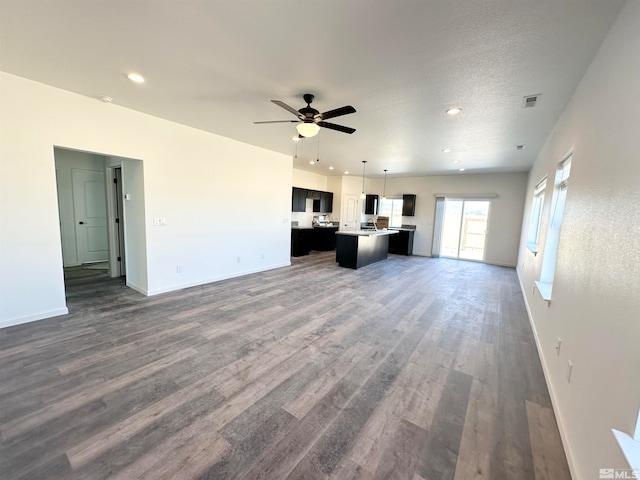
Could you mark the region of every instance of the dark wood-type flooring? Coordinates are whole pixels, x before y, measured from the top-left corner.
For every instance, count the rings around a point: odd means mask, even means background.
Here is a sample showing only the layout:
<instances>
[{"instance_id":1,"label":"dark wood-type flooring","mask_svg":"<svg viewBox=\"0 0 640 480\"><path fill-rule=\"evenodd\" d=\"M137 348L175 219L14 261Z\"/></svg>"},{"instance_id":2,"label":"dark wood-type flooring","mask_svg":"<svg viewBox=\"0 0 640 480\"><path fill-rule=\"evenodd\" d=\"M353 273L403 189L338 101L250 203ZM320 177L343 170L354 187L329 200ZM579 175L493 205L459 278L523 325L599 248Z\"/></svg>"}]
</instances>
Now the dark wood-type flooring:
<instances>
[{"instance_id":1,"label":"dark wood-type flooring","mask_svg":"<svg viewBox=\"0 0 640 480\"><path fill-rule=\"evenodd\" d=\"M337 267L333 251L292 259L293 266L147 298L96 271L68 272L68 315L0 330L0 477L4 479L387 479L434 480L465 479L564 480L570 477L533 337L514 270L472 262L396 256L356 271Z\"/></svg>"}]
</instances>

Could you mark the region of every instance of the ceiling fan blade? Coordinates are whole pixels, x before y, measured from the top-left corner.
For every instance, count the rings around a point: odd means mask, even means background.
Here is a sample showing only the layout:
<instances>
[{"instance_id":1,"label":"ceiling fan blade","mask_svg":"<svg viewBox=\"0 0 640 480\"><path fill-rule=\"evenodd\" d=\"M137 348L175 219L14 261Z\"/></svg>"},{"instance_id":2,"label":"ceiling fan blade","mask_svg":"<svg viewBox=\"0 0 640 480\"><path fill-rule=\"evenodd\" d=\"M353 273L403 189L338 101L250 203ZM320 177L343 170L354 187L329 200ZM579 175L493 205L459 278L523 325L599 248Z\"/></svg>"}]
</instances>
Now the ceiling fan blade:
<instances>
[{"instance_id":1,"label":"ceiling fan blade","mask_svg":"<svg viewBox=\"0 0 640 480\"><path fill-rule=\"evenodd\" d=\"M323 121L321 121L316 123L319 125L319 126L350 134L355 133L356 129Z\"/></svg>"},{"instance_id":2,"label":"ceiling fan blade","mask_svg":"<svg viewBox=\"0 0 640 480\"><path fill-rule=\"evenodd\" d=\"M279 121L255 121L252 123L256 124L260 124L279 123L299 123L299 121L297 120L281 120Z\"/></svg>"},{"instance_id":3,"label":"ceiling fan blade","mask_svg":"<svg viewBox=\"0 0 640 480\"><path fill-rule=\"evenodd\" d=\"M300 112L299 112L292 107L279 100L271 100L273 103L281 107L295 115L296 117L301 118L302 118Z\"/></svg>"},{"instance_id":4,"label":"ceiling fan blade","mask_svg":"<svg viewBox=\"0 0 640 480\"><path fill-rule=\"evenodd\" d=\"M348 114L354 113L356 112L355 108L349 105L322 113L323 120L325 120L336 117Z\"/></svg>"}]
</instances>

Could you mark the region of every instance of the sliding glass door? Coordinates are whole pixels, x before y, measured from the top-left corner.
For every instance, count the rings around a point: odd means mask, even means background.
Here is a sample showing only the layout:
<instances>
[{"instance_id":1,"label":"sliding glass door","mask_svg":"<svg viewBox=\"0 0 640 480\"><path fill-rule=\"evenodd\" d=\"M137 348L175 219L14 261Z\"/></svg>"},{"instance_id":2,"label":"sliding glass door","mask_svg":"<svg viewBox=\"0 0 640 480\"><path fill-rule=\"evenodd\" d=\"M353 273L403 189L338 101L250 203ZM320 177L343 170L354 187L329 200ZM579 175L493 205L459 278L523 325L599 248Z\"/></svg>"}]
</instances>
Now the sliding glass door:
<instances>
[{"instance_id":1,"label":"sliding glass door","mask_svg":"<svg viewBox=\"0 0 640 480\"><path fill-rule=\"evenodd\" d=\"M443 257L484 261L484 256L490 201L484 200L445 199L440 252Z\"/></svg>"}]
</instances>

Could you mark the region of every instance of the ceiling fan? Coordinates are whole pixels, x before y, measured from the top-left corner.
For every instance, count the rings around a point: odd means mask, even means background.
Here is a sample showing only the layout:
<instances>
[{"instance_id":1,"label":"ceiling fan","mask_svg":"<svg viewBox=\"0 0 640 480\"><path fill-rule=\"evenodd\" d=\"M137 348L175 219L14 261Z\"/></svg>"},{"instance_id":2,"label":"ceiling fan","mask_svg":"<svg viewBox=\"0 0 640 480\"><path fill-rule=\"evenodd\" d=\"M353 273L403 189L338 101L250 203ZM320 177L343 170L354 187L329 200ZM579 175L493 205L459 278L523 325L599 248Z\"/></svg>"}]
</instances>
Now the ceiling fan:
<instances>
[{"instance_id":1,"label":"ceiling fan","mask_svg":"<svg viewBox=\"0 0 640 480\"><path fill-rule=\"evenodd\" d=\"M294 114L299 120L288 120L264 121L252 122L255 124L280 123L299 123L296 127L299 134L304 137L311 137L316 135L321 127L327 128L345 133L351 134L357 131L353 128L340 125L324 121L328 119L356 112L353 106L346 106L322 113L312 107L311 104L315 96L307 93L303 95L304 100L307 104L307 106L297 110L281 101L277 100L270 100L275 104Z\"/></svg>"}]
</instances>

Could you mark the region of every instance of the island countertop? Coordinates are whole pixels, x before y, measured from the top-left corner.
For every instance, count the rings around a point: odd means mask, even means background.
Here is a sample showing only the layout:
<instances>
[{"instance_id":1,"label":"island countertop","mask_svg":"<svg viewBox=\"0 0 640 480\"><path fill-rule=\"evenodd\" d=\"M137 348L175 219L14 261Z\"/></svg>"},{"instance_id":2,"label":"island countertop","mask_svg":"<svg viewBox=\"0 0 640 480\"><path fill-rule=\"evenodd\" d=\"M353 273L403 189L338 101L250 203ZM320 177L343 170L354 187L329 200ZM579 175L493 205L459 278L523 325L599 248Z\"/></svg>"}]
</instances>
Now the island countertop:
<instances>
[{"instance_id":1,"label":"island countertop","mask_svg":"<svg viewBox=\"0 0 640 480\"><path fill-rule=\"evenodd\" d=\"M356 230L354 231L337 231L335 235L341 235L362 236L371 236L390 235L400 233L396 230Z\"/></svg>"}]
</instances>

